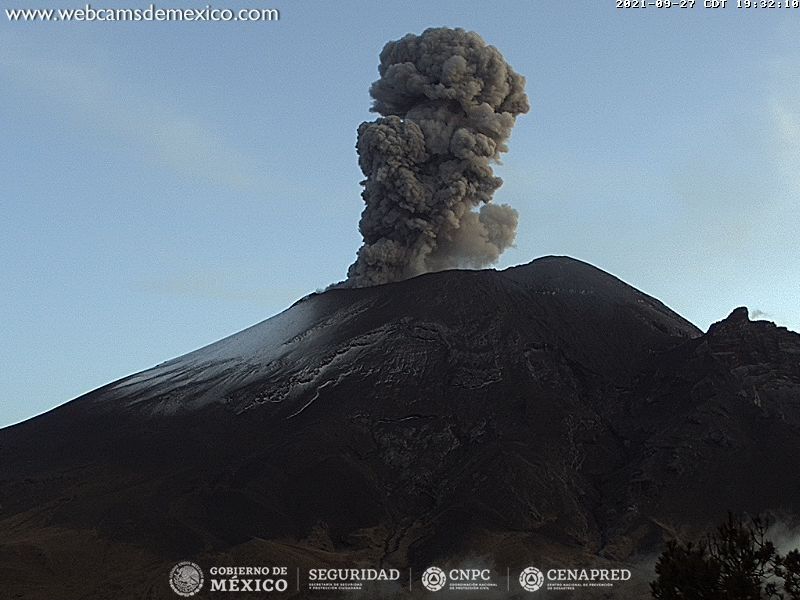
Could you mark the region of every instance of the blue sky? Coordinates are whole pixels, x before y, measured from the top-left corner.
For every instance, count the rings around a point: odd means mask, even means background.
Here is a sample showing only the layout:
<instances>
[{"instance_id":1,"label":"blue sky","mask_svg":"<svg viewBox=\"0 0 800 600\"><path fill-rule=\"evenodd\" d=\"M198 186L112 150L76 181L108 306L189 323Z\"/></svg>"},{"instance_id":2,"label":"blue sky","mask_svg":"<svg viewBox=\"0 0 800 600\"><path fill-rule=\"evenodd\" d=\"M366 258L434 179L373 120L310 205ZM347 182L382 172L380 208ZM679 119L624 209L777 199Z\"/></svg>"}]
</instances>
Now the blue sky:
<instances>
[{"instance_id":1,"label":"blue sky","mask_svg":"<svg viewBox=\"0 0 800 600\"><path fill-rule=\"evenodd\" d=\"M214 7L274 7L281 11L281 21L269 23L10 23L0 14L0 145L3 211L0 227L2 333L0 337L0 426L24 420L99 386L211 342L279 312L301 296L343 278L359 244L360 179L354 146L357 124L370 119L368 87L377 76L378 53L386 41L433 26L458 26L477 31L500 50L515 70L526 76L533 110L518 120L508 153L496 171L506 182L494 198L520 210L518 243L501 258L500 268L550 254L567 254L595 264L661 300L703 329L740 304L796 331L800 330L800 246L797 242L800 167L800 10L722 9L616 10L613 1L404 2L276 0L224 1ZM2 7L82 7L82 3L7 0ZM163 7L199 7L206 2L172 0ZM146 7L133 0L92 5Z\"/></svg>"}]
</instances>

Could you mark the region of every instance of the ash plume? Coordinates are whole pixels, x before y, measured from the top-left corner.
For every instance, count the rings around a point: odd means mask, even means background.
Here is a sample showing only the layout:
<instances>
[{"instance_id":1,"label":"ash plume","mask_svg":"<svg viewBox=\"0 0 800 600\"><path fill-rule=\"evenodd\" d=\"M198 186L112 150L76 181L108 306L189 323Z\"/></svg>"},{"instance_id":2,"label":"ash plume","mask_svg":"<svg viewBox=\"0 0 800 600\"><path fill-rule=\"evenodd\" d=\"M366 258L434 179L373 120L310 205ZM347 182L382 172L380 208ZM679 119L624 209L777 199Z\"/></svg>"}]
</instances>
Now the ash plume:
<instances>
[{"instance_id":1,"label":"ash plume","mask_svg":"<svg viewBox=\"0 0 800 600\"><path fill-rule=\"evenodd\" d=\"M513 71L496 48L486 44L478 34L461 29L431 28L418 35L411 34L386 44L380 55L379 78L369 89L374 101L372 110L383 116L374 121L362 123L358 130L359 165L366 177L362 197L366 205L358 225L364 241L348 271L347 286L362 287L405 279L426 272L459 267L479 268L494 263L515 238L518 214L511 206L491 204L493 194L503 181L494 175L491 166L507 148L506 144L517 116L530 110L523 77Z\"/></svg>"}]
</instances>

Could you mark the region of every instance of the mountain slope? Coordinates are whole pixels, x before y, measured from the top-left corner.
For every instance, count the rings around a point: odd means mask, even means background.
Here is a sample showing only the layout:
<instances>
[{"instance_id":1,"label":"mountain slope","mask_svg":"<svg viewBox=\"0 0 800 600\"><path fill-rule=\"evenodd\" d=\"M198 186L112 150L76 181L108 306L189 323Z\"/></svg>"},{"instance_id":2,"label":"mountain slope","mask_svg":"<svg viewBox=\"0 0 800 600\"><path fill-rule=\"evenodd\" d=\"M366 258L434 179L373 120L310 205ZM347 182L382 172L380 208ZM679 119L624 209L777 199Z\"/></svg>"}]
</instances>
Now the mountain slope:
<instances>
[{"instance_id":1,"label":"mountain slope","mask_svg":"<svg viewBox=\"0 0 800 600\"><path fill-rule=\"evenodd\" d=\"M740 309L705 335L661 303L592 266L565 257L548 257L504 271L446 271L380 287L331 290L304 298L282 314L210 346L106 386L40 417L0 432L0 575L27 598L45 598L57 581L73 583L76 598L171 597L162 575L179 559L226 557L236 565L249 556L297 564L425 566L480 556L500 567L627 561L654 550L665 536L715 522L729 509L800 511L800 490L786 474L796 468L800 451L800 336L765 322L751 322ZM98 577L90 559L102 554L127 568ZM80 588L86 576L99 583L91 594Z\"/></svg>"}]
</instances>

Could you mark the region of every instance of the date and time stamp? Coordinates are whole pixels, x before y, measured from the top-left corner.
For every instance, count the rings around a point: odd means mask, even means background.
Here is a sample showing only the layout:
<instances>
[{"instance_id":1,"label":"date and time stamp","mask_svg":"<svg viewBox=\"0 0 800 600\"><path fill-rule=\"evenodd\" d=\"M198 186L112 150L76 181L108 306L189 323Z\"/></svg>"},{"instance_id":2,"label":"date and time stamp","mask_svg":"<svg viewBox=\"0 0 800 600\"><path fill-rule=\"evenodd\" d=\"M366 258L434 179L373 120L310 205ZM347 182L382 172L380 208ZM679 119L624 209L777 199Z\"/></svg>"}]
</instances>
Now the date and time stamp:
<instances>
[{"instance_id":1,"label":"date and time stamp","mask_svg":"<svg viewBox=\"0 0 800 600\"><path fill-rule=\"evenodd\" d=\"M729 8L744 9L797 9L800 16L800 0L615 0L616 9L693 9L697 8L706 9L725 9Z\"/></svg>"}]
</instances>

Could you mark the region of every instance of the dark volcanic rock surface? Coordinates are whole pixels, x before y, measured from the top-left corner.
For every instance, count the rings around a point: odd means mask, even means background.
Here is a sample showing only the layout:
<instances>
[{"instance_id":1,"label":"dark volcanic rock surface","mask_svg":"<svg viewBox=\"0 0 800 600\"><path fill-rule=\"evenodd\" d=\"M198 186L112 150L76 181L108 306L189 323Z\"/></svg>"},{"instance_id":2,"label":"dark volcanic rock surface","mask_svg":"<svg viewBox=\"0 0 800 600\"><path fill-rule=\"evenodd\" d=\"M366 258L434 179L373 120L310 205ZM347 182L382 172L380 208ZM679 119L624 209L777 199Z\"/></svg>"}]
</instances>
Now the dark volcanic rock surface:
<instances>
[{"instance_id":1,"label":"dark volcanic rock surface","mask_svg":"<svg viewBox=\"0 0 800 600\"><path fill-rule=\"evenodd\" d=\"M478 556L499 568L578 566L616 562L629 565L658 549L664 539L718 522L728 510L800 512L800 336L765 321L750 322L744 308L702 333L663 304L590 265L569 258L549 257L503 271L447 271L375 288L337 289L304 298L284 313L218 343L100 389L35 419L0 431L0 574L12 598L50 598L56 588L60 598L170 598L164 575L178 559L194 558L216 564L364 565L423 568Z\"/></svg>"}]
</instances>

